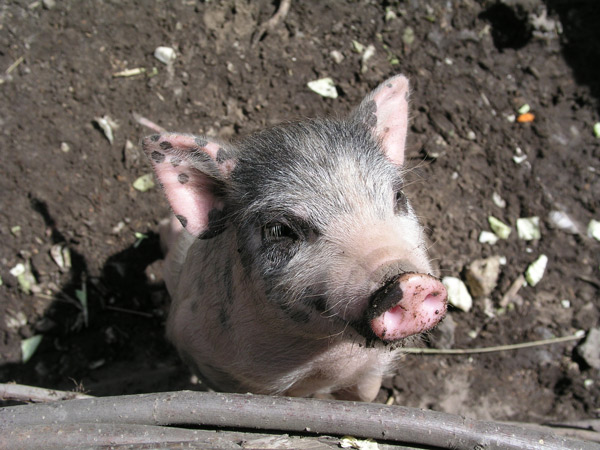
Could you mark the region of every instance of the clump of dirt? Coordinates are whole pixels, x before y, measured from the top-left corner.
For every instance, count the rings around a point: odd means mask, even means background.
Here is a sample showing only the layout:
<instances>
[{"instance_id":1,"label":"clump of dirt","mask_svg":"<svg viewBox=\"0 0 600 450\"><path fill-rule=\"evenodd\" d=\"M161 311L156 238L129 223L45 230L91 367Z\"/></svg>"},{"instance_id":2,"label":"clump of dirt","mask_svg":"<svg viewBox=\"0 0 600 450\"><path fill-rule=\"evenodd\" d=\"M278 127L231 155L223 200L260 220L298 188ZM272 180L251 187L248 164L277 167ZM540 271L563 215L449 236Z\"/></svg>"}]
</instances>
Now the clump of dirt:
<instances>
[{"instance_id":1,"label":"clump of dirt","mask_svg":"<svg viewBox=\"0 0 600 450\"><path fill-rule=\"evenodd\" d=\"M81 385L93 395L111 395L189 388L189 373L164 338L164 322L169 300L160 279L160 249L155 231L169 209L158 189L139 192L131 184L151 169L134 145L149 131L134 119L137 112L169 130L212 134L227 138L292 118L345 113L382 80L401 71L411 79L410 187L407 192L430 234L432 255L443 276L462 277L471 261L492 256L504 257L498 283L488 298L476 298L470 311L451 310L445 331L454 348L485 347L564 336L599 326L600 244L585 233L588 222L600 219L600 141L593 133L600 95L598 9L593 2L527 1L391 1L294 2L283 23L257 40L255 30L275 13L276 3L229 0L222 2L13 2L0 7L0 121L3 138L0 210L0 318L1 380L64 389ZM576 352L577 340L553 345L473 356L406 356L396 377L387 381L378 398L382 401L393 395L397 403L487 419L537 421L590 418L598 414L600 389L599 372ZM521 287L505 306L500 301L519 276L542 254L549 258L545 275L537 285ZM488 231L490 214L514 228L510 236L494 245L478 243L480 231ZM516 237L516 218L539 216L542 237L528 241ZM336 100L320 97L306 87L307 82L327 76L334 79L340 96ZM21 341L32 336L44 336L30 361L21 362ZM157 46L173 47L178 57L167 67L152 56ZM35 278L27 290L10 271L21 262ZM107 116L116 122L113 144L107 140L95 119ZM551 220L553 210L571 217L575 228L566 232ZM70 252L70 263L59 267L51 249ZM146 71L131 77L114 77L115 72L141 67ZM517 121L526 104L534 120ZM376 52L368 59L364 49L372 45Z\"/></svg>"}]
</instances>

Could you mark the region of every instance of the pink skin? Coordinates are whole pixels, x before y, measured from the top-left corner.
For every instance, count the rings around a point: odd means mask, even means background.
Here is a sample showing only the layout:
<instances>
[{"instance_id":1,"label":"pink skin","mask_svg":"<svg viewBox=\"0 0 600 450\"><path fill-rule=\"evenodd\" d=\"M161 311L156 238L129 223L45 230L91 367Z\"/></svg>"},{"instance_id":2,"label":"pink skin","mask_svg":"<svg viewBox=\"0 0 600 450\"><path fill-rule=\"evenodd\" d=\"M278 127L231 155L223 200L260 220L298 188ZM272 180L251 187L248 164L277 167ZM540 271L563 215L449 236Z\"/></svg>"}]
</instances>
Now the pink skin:
<instances>
[{"instance_id":1,"label":"pink skin","mask_svg":"<svg viewBox=\"0 0 600 450\"><path fill-rule=\"evenodd\" d=\"M439 280L429 275L408 273L399 278L398 282L403 295L399 303L371 321L370 325L376 336L385 341L395 341L431 329L444 317L447 307L446 299L447 295L446 289Z\"/></svg>"}]
</instances>

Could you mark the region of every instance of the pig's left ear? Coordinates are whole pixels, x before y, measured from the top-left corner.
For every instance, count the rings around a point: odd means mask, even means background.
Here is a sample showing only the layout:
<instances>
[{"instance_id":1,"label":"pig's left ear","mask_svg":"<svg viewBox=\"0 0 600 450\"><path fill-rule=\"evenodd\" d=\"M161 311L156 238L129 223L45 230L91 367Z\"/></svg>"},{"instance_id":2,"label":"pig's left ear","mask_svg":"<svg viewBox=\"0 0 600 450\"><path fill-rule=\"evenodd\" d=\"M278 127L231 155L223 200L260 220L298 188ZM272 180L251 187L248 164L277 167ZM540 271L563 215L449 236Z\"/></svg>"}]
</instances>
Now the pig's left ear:
<instances>
[{"instance_id":1,"label":"pig's left ear","mask_svg":"<svg viewBox=\"0 0 600 450\"><path fill-rule=\"evenodd\" d=\"M369 127L380 142L387 157L395 164L402 165L405 157L405 146L408 124L408 109L409 81L404 75L398 75L387 80L381 84L362 101L352 114L353 118L362 122Z\"/></svg>"},{"instance_id":2,"label":"pig's left ear","mask_svg":"<svg viewBox=\"0 0 600 450\"><path fill-rule=\"evenodd\" d=\"M207 239L215 236L223 231L226 225L225 215L226 189L229 176L235 165L231 150L227 150L218 143L199 136L176 133L166 133L149 136L142 140L143 149L150 159L157 177L166 195L174 214L188 232L201 239Z\"/></svg>"}]
</instances>

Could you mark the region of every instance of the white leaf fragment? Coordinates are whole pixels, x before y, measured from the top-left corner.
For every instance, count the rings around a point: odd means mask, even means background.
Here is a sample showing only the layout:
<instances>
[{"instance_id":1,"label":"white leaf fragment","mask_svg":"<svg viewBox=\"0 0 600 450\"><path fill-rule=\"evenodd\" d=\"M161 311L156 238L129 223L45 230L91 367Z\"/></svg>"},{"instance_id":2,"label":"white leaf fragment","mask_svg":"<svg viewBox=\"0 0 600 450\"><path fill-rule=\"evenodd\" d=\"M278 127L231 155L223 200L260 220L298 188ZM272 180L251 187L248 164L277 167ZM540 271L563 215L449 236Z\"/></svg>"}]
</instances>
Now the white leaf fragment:
<instances>
[{"instance_id":1,"label":"white leaf fragment","mask_svg":"<svg viewBox=\"0 0 600 450\"><path fill-rule=\"evenodd\" d=\"M71 268L71 257L69 249L65 246L60 244L55 244L57 245L52 246L50 250L50 254L53 260L59 267L61 271L65 271Z\"/></svg>"},{"instance_id":2,"label":"white leaf fragment","mask_svg":"<svg viewBox=\"0 0 600 450\"><path fill-rule=\"evenodd\" d=\"M12 276L17 277L22 274L25 273L25 266L23 263L19 263L9 270L11 271L9 271Z\"/></svg>"},{"instance_id":3,"label":"white leaf fragment","mask_svg":"<svg viewBox=\"0 0 600 450\"><path fill-rule=\"evenodd\" d=\"M600 221L597 221L593 219L589 222L587 229L587 232L588 236L600 241Z\"/></svg>"},{"instance_id":4,"label":"white leaf fragment","mask_svg":"<svg viewBox=\"0 0 600 450\"><path fill-rule=\"evenodd\" d=\"M20 288L24 293L29 294L37 288L37 281L32 271L29 259L25 264L19 263L10 270L11 275L17 278L18 283Z\"/></svg>"},{"instance_id":5,"label":"white leaf fragment","mask_svg":"<svg viewBox=\"0 0 600 450\"><path fill-rule=\"evenodd\" d=\"M488 216L488 221L491 228L494 233L501 239L507 239L512 231L511 227L505 224L501 221L493 216Z\"/></svg>"},{"instance_id":6,"label":"white leaf fragment","mask_svg":"<svg viewBox=\"0 0 600 450\"><path fill-rule=\"evenodd\" d=\"M541 279L543 278L548 261L548 257L542 253L533 263L530 264L525 273L525 277L528 284L533 287L538 284Z\"/></svg>"},{"instance_id":7,"label":"white leaf fragment","mask_svg":"<svg viewBox=\"0 0 600 450\"><path fill-rule=\"evenodd\" d=\"M506 202L498 193L494 192L492 195L492 199L495 205L499 207L500 208L505 208L506 206Z\"/></svg>"},{"instance_id":8,"label":"white leaf fragment","mask_svg":"<svg viewBox=\"0 0 600 450\"><path fill-rule=\"evenodd\" d=\"M142 74L146 72L146 69L142 67L138 67L138 68L127 69L113 74L113 77L129 77L136 76Z\"/></svg>"},{"instance_id":9,"label":"white leaf fragment","mask_svg":"<svg viewBox=\"0 0 600 450\"><path fill-rule=\"evenodd\" d=\"M41 335L36 335L26 339L22 340L21 342L22 362L25 363L29 361L37 349L42 340L43 336Z\"/></svg>"},{"instance_id":10,"label":"white leaf fragment","mask_svg":"<svg viewBox=\"0 0 600 450\"><path fill-rule=\"evenodd\" d=\"M539 217L533 216L534 217L522 218L518 218L516 222L517 233L519 238L523 240L538 240L541 238L541 234L539 226Z\"/></svg>"},{"instance_id":11,"label":"white leaf fragment","mask_svg":"<svg viewBox=\"0 0 600 450\"><path fill-rule=\"evenodd\" d=\"M18 311L15 315L7 314L5 320L5 324L9 329L13 331L17 331L21 327L25 326L28 323L26 315L22 311Z\"/></svg>"},{"instance_id":12,"label":"white leaf fragment","mask_svg":"<svg viewBox=\"0 0 600 450\"><path fill-rule=\"evenodd\" d=\"M515 152L515 154L512 159L516 164L520 164L524 162L527 158L527 156L522 150L520 147L516 147Z\"/></svg>"},{"instance_id":13,"label":"white leaf fragment","mask_svg":"<svg viewBox=\"0 0 600 450\"><path fill-rule=\"evenodd\" d=\"M471 309L473 301L471 296L468 291L466 286L462 280L454 277L443 277L442 282L447 289L448 299L450 304L463 311L467 312Z\"/></svg>"},{"instance_id":14,"label":"white leaf fragment","mask_svg":"<svg viewBox=\"0 0 600 450\"><path fill-rule=\"evenodd\" d=\"M548 215L548 220L551 226L572 234L579 234L579 227L567 213L559 210L554 210L556 211L551 211Z\"/></svg>"},{"instance_id":15,"label":"white leaf fragment","mask_svg":"<svg viewBox=\"0 0 600 450\"><path fill-rule=\"evenodd\" d=\"M332 50L330 53L331 58L333 59L336 64L340 64L344 59L344 57L342 53L340 51L336 50Z\"/></svg>"},{"instance_id":16,"label":"white leaf fragment","mask_svg":"<svg viewBox=\"0 0 600 450\"><path fill-rule=\"evenodd\" d=\"M175 50L173 48L164 46L160 46L155 49L154 53L154 57L164 64L168 64L175 60L176 56Z\"/></svg>"},{"instance_id":17,"label":"white leaf fragment","mask_svg":"<svg viewBox=\"0 0 600 450\"><path fill-rule=\"evenodd\" d=\"M150 173L141 176L133 182L133 187L137 190L141 192L145 192L151 189L155 186L153 175Z\"/></svg>"},{"instance_id":18,"label":"white leaf fragment","mask_svg":"<svg viewBox=\"0 0 600 450\"><path fill-rule=\"evenodd\" d=\"M364 440L356 438L352 436L343 436L340 440L339 444L341 448L350 448L362 450L379 450L378 443L371 439Z\"/></svg>"},{"instance_id":19,"label":"white leaf fragment","mask_svg":"<svg viewBox=\"0 0 600 450\"><path fill-rule=\"evenodd\" d=\"M330 98L334 99L338 97L338 93L334 82L331 77L324 78L308 82L307 85L309 89L318 94L324 97Z\"/></svg>"},{"instance_id":20,"label":"white leaf fragment","mask_svg":"<svg viewBox=\"0 0 600 450\"><path fill-rule=\"evenodd\" d=\"M113 129L119 128L118 127L115 121L111 119L108 115L102 117L98 117L94 118L94 120L102 130L104 132L105 136L112 146L114 139Z\"/></svg>"},{"instance_id":21,"label":"white leaf fragment","mask_svg":"<svg viewBox=\"0 0 600 450\"><path fill-rule=\"evenodd\" d=\"M496 244L499 239L494 233L487 231L481 231L480 235L479 236L479 243L484 244L488 244L492 245Z\"/></svg>"}]
</instances>

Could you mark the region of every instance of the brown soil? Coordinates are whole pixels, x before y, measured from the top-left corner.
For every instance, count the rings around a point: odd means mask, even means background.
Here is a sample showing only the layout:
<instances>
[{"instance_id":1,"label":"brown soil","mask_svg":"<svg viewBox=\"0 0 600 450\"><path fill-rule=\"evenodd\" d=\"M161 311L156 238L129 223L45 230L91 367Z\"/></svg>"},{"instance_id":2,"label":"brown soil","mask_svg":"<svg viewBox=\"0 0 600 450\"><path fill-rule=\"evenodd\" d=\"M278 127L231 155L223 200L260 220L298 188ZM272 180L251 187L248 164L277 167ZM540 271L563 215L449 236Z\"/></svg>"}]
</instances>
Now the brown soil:
<instances>
[{"instance_id":1,"label":"brown soil","mask_svg":"<svg viewBox=\"0 0 600 450\"><path fill-rule=\"evenodd\" d=\"M279 2L245 0L149 2L36 2L29 0L0 5L0 67L4 70L23 57L18 67L0 76L1 173L0 180L0 380L64 389L80 386L97 396L191 388L189 373L163 336L168 297L160 280L160 251L155 231L169 210L158 188L142 193L132 187L133 180L151 170L138 151L125 159L125 140L136 143L150 131L135 122L134 111L171 130L232 136L292 118L345 113L384 78L400 72L410 77L413 89L409 163L413 168L409 196L431 235L431 253L444 276L462 276L471 261L496 254L507 258L489 302L477 298L470 313L452 309L454 348L484 347L566 335L599 326L600 244L586 236L585 228L591 219L600 219L600 143L591 128L599 120L600 70L600 15L597 2L549 0L493 1L294 1L284 23L251 46L256 27L273 15ZM384 385L379 399L394 395L397 403L451 412L484 419L542 421L595 417L600 407L600 374L580 358L572 342L536 348L471 356L406 356L398 375ZM477 243L480 230L489 230L487 216L491 214L514 227L517 217L540 216L542 238L528 243L512 235L493 246ZM549 257L547 272L538 286L521 288L511 307L499 310L499 301L515 279L542 253ZM335 100L321 98L306 87L307 81L331 75L341 95ZM37 282L34 294L24 294L10 269L29 260ZM567 212L582 228L574 235L552 227L547 216L552 209ZM62 243L71 251L72 267L62 272L50 256L51 246ZM43 334L42 344L28 363L21 363L21 340ZM93 120L106 114L119 123L112 146ZM170 69L153 58L154 49L161 44L175 48L178 56ZM157 68L156 76L112 77L115 72L134 67ZM526 102L536 119L526 124L507 120ZM375 55L364 64L351 41L375 46ZM88 319L86 323L75 291L87 289ZM545 29L527 15L544 16L563 30ZM519 165L512 159L519 147L528 158ZM493 192L506 201L504 209L493 203ZM336 64L330 51L339 50L345 59ZM140 243L134 232L148 235Z\"/></svg>"}]
</instances>

